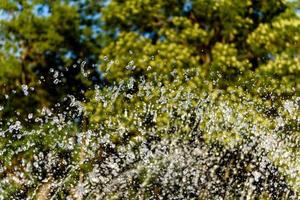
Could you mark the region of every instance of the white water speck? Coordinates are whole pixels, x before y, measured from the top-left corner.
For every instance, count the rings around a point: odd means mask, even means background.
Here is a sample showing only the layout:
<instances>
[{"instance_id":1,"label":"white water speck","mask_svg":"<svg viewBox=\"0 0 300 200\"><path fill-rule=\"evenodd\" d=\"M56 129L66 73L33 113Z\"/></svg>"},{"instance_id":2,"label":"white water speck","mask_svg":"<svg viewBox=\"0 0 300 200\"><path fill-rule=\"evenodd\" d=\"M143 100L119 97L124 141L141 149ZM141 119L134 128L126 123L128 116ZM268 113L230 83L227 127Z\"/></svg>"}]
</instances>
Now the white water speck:
<instances>
[{"instance_id":1,"label":"white water speck","mask_svg":"<svg viewBox=\"0 0 300 200\"><path fill-rule=\"evenodd\" d=\"M28 119L32 119L33 118L33 114L31 113L28 114Z\"/></svg>"},{"instance_id":2,"label":"white water speck","mask_svg":"<svg viewBox=\"0 0 300 200\"><path fill-rule=\"evenodd\" d=\"M22 87L22 90L25 96L27 96L29 94L28 90L28 86L24 84L20 87Z\"/></svg>"}]
</instances>

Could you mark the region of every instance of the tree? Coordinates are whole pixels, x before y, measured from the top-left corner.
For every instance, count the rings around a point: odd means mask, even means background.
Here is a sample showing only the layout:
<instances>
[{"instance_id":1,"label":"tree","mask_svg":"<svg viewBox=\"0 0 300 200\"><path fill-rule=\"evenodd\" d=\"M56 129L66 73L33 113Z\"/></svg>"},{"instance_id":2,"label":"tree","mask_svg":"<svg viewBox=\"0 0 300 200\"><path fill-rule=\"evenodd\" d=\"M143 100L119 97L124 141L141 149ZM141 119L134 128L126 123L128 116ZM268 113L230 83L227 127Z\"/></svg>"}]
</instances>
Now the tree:
<instances>
[{"instance_id":1,"label":"tree","mask_svg":"<svg viewBox=\"0 0 300 200\"><path fill-rule=\"evenodd\" d=\"M82 1L6 1L2 3L0 8L4 17L0 20L2 42L0 52L0 61L1 67L0 71L1 83L1 102L7 102L2 114L2 118L8 118L16 116L15 111L18 111L22 117L26 116L30 113L34 113L36 109L45 106L52 107L58 100L62 100L68 93L82 98L85 90L96 83L100 84L100 76L97 70L94 66L97 62L97 55L101 45L101 41L99 11L101 4L96 2ZM25 95L21 88L28 89L29 95ZM10 95L9 100L4 97L4 94ZM83 69L85 73L80 73ZM81 64L85 61L86 65Z\"/></svg>"},{"instance_id":2,"label":"tree","mask_svg":"<svg viewBox=\"0 0 300 200\"><path fill-rule=\"evenodd\" d=\"M299 6L297 2L289 1L224 0L220 1L192 0L153 0L69 1L24 1L1 4L7 19L2 20L0 37L4 39L0 52L0 83L3 94L0 107L2 121L0 132L0 198L38 198L43 195L55 198L126 198L208 198L237 198L296 199L299 195L299 105L299 17L295 11ZM99 64L100 70L92 67L92 63Z\"/></svg>"},{"instance_id":3,"label":"tree","mask_svg":"<svg viewBox=\"0 0 300 200\"><path fill-rule=\"evenodd\" d=\"M284 165L283 158L279 153L293 147L278 146L278 151L267 144L260 150L261 140L268 140L276 134L281 134L284 142L291 134L296 147L299 141L295 137L300 124L294 120L300 115L296 108L298 103L299 87L299 17L295 11L297 4L284 1L204 1L200 0L188 1L138 1L134 0L124 1L113 0L103 10L103 18L107 31L111 33L113 41L102 49L100 57L104 62L100 67L112 88L93 94L87 106L91 127L106 132L116 149L117 154L124 149L135 151L141 143L150 144L154 141L177 140L184 144L195 145L199 136L202 140L202 145L207 145L216 151L219 156L225 153L218 164L223 174L230 173L227 164L236 163L234 170L244 178L241 182L231 179L231 185L234 189L226 196L221 188L214 194L233 198L238 188L247 191L247 173L256 173L261 162L255 161L255 155L266 156L269 160L267 165L279 171L279 176L273 179L280 180L284 179L296 192L300 189L294 184L300 180L294 178L296 174L287 172L297 165L292 161L296 154L291 153L287 166ZM146 195L155 196L155 190L164 193L168 199L182 188L176 184L178 191L173 191L169 185L160 186L164 180L160 178L167 168L160 159L165 159L158 156L150 161L150 167L134 165L129 168L138 174L133 184L111 187L110 191L123 195ZM270 183L263 191L253 191L253 197L260 197L263 192L270 198L287 197L286 188L276 194L271 192L271 177L265 177L256 183L261 185L263 180ZM203 100L203 92L214 99L199 105L207 108L202 112L201 122L197 123L197 100ZM248 155L237 155L243 146L250 149L257 145L257 149L250 150ZM291 102L292 113L295 117L285 117L289 112L286 103ZM160 166L161 173L151 170L152 162ZM190 192L183 197L188 198L198 193ZM144 187L134 190L136 182ZM143 163L143 156L138 159L137 163ZM230 126L230 120L237 120ZM258 165L252 168L252 161ZM246 157L250 163L242 159ZM181 94L181 90L188 94ZM161 182L155 182L158 178ZM126 188L123 192L120 188ZM227 176L232 178L233 174Z\"/></svg>"},{"instance_id":4,"label":"tree","mask_svg":"<svg viewBox=\"0 0 300 200\"><path fill-rule=\"evenodd\" d=\"M104 48L101 54L102 59L105 55L110 61L108 67L102 64L102 68L109 68L111 73L107 75L109 81L122 80L136 74L148 74L147 69L151 68L151 72L170 74L174 69L179 71L184 68L197 67L202 78L211 77L211 80L219 79L216 88L227 89L239 82L251 82L252 84L244 84L244 90L250 89L248 85L257 84L257 87L252 88L252 92L263 97L272 91L281 96L288 96L299 92L299 38L299 17L295 11L298 5L292 2L280 1L205 1L201 0L187 1L133 1L112 1L103 11L103 19L108 29L118 35L113 43ZM263 83L265 87L270 87L266 93L254 91ZM134 62L135 70L129 71L124 66ZM264 81L268 76L268 82ZM251 81L255 77L255 82ZM290 67L282 67L287 65Z\"/></svg>"},{"instance_id":5,"label":"tree","mask_svg":"<svg viewBox=\"0 0 300 200\"><path fill-rule=\"evenodd\" d=\"M99 15L100 3L87 1L32 1L23 0L19 1L1 1L0 6L1 19L0 24L1 29L0 60L0 98L1 168L0 198L24 198L36 194L42 180L49 178L49 181L58 179L64 173L67 167L62 162L66 164L77 160L77 148L72 155L69 150L62 147L58 144L68 138L73 139L80 128L81 123L73 121L80 118L76 108L70 107L70 100L84 98L84 92L93 85L101 83L99 73L95 65L98 61L97 55L102 44L100 30L101 22ZM38 161L37 152L44 156L54 153L53 157L43 161ZM19 182L16 173L21 173L27 181ZM62 127L58 124L60 120L66 125ZM48 164L53 166L49 168L44 167ZM25 170L24 165L31 166ZM4 182L9 179L9 184Z\"/></svg>"}]
</instances>

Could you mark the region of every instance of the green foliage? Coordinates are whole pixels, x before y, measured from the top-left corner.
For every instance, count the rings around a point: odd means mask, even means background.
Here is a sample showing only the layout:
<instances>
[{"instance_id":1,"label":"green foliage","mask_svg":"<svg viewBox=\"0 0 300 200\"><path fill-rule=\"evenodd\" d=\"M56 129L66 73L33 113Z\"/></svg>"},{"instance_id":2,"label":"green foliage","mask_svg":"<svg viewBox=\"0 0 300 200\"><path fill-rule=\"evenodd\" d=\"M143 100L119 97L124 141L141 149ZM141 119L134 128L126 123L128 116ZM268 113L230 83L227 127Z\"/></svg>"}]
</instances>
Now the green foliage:
<instances>
[{"instance_id":1,"label":"green foliage","mask_svg":"<svg viewBox=\"0 0 300 200\"><path fill-rule=\"evenodd\" d=\"M171 198L180 194L185 198L229 198L293 199L300 193L299 156L300 33L299 2L282 0L188 0L117 0L105 1L71 0L57 1L23 0L0 3L0 12L5 17L0 19L0 186L0 198L39 198L42 188L51 185L47 195L57 198L73 197L127 199ZM194 174L202 174L200 183L194 183ZM251 188L252 182L257 187Z\"/></svg>"},{"instance_id":2,"label":"green foliage","mask_svg":"<svg viewBox=\"0 0 300 200\"><path fill-rule=\"evenodd\" d=\"M153 73L161 73L162 76L170 77L170 75L173 70L177 70L181 77L183 72L182 70L196 66L199 60L199 57L193 55L193 49L190 49L183 45L177 44L174 42L164 43L166 42L157 42L154 46L149 39L144 38L135 33L121 33L120 37L121 39L115 43L112 43L103 49L102 52L106 59L110 59L105 64L105 68L100 70L104 72L105 77L110 81L120 81L126 79L131 76L136 76L144 74L149 74L148 78L153 77ZM119 52L117 55L115 51Z\"/></svg>"},{"instance_id":3,"label":"green foliage","mask_svg":"<svg viewBox=\"0 0 300 200\"><path fill-rule=\"evenodd\" d=\"M276 75L268 76L270 88L267 93L271 93L290 95L298 91L299 72L297 72L300 67L297 62L299 55L299 18L292 9L296 9L292 3L281 1L203 1L190 1L191 6L190 10L182 10L185 1L175 3L162 1L131 1L123 2L113 1L103 10L103 19L108 29L117 28L116 34L119 34L115 42L105 47L101 53L101 58L107 56L109 65L101 66L102 71L110 69L107 76L108 80L114 81L118 79L121 80L129 76L143 74L150 74L145 72L148 66L151 66L152 71L163 74L169 74L175 69L179 71L185 68L197 67L203 79L212 75L212 79L216 79L218 74L220 80L216 86L222 89L234 86L237 80L249 81L254 76L258 82L266 80L266 68L275 70ZM290 67L289 75L280 72L278 61L283 60L288 62L295 61ZM124 68L132 61L136 70L129 71ZM155 59L149 62L150 57L155 55ZM147 13L143 8L150 9ZM133 52L131 56L129 51Z\"/></svg>"},{"instance_id":4,"label":"green foliage","mask_svg":"<svg viewBox=\"0 0 300 200\"><path fill-rule=\"evenodd\" d=\"M79 151L78 145L71 144L78 130L71 124L66 123L66 124L54 120L46 124L33 126L28 130L18 121L11 125L10 128L0 133L6 137L1 137L1 154L0 158L1 162L1 179L8 181L1 182L0 187L6 189L1 194L5 198L9 198L13 196L24 195L25 190L29 198L32 197L39 186L42 180L49 178L49 174L53 175L54 180L64 177L64 174L69 165L76 163L76 157ZM21 177L16 174L23 174ZM40 168L40 166L44 166L44 168Z\"/></svg>"},{"instance_id":5,"label":"green foliage","mask_svg":"<svg viewBox=\"0 0 300 200\"><path fill-rule=\"evenodd\" d=\"M268 138L278 133L271 131L278 128L278 122L284 99L294 98L299 95L299 24L300 20L294 10L296 4L284 1L190 1L191 8L184 11L185 1L178 1L175 5L165 1L130 1L112 1L103 11L103 18L107 30L112 32L114 42L103 48L100 58L105 61L100 67L109 83L118 82L117 86L105 90L87 105L87 109L92 128L101 123L115 145L135 145L149 140L148 136L152 133L158 138L189 139L194 124L197 131L201 132L207 145L222 146L220 153L226 149L233 149L257 140L253 138ZM195 125L195 121L189 122L179 119L189 115L196 107L197 103L192 100L185 104L183 99L174 100L174 96L184 97L180 89L184 91L192 91L195 99L204 99L200 94L209 93L220 97L212 107L208 107L199 125ZM288 154L291 160L284 167L282 155L267 145L266 149L268 158L276 165L283 174L287 173L298 161L291 161L296 158L296 154ZM297 132L299 123L287 116L281 135L285 135ZM296 191L300 189L295 185L297 181L294 175L288 175L288 181ZM224 108L232 108L233 113L227 114L231 119L225 119ZM132 88L123 89L124 80L128 81ZM144 78L149 86L139 84ZM192 107L190 109L180 110L184 105ZM236 127L237 123L246 127ZM299 141L295 137L293 142ZM294 114L299 115L298 110ZM153 187L150 191L156 191Z\"/></svg>"},{"instance_id":6,"label":"green foliage","mask_svg":"<svg viewBox=\"0 0 300 200\"><path fill-rule=\"evenodd\" d=\"M2 94L10 94L13 90L17 90L22 85L27 85L35 88L34 95L39 96L35 100L37 106L40 108L53 105L58 99L62 99L67 93L79 96L81 90L84 90L95 82L99 82L98 74L92 64L97 64L96 54L98 54L101 41L98 39L102 36L93 34L92 27L99 27L101 23L99 19L96 20L88 19L88 16L94 16L98 13L100 5L96 5L87 1L75 2L72 6L69 1L9 1L0 4L0 9L4 17L0 20L1 32L1 37L4 41L0 47L0 85ZM80 67L75 68L71 67L76 63L78 59L84 59L89 64L85 66L90 71L88 77L84 77L80 72ZM65 78L58 84L53 77L49 77L49 73L50 67ZM20 108L24 110L32 107L30 102L23 98L23 106L17 105L11 103L9 107L15 109ZM13 116L15 112L6 112L4 117L8 118ZM25 116L29 113L35 111L31 108L30 112L24 112ZM5 99L1 97L2 103ZM74 87L75 81L77 87Z\"/></svg>"},{"instance_id":7,"label":"green foliage","mask_svg":"<svg viewBox=\"0 0 300 200\"><path fill-rule=\"evenodd\" d=\"M282 101L283 105L278 105L279 115L275 118L271 118L265 110L272 109L272 105L267 106L262 102L253 102L252 97L242 92L235 91L230 93L220 90L213 90L208 94L201 88L189 89L190 82L194 82L192 77L187 81L181 82L179 77L173 82L180 82L178 87L171 83L130 79L119 84L100 91L89 97L91 101L86 106L86 113L90 119L90 127L97 132L103 132L116 153L121 155L134 153L135 157L134 165L130 165L130 170L133 174L134 180L126 179L127 167L118 175L125 179L114 178L110 183L115 185L105 184L97 190L92 191L96 194L102 194L106 197L112 196L129 198L128 190L135 197L142 195L147 197L162 196L167 198L173 196L167 192L172 191L172 181L176 180L182 184L178 187L187 191L189 186L194 188L193 182L181 182L184 178L188 179L194 176L188 169L208 170L213 175L202 175L211 180L215 180L213 167L207 169L197 161L197 154L191 150L195 145L201 153L203 159L207 162L205 155L209 155L212 166L216 165L219 170L223 171L223 178L219 179L221 185L225 182L230 180L230 187L223 186L219 188L218 184L210 183L219 190L215 195L211 189L206 188L207 198L218 197L226 187L226 198L235 198L245 192L253 198L260 197L263 191L268 198L288 198L289 194L283 191L289 191L289 187L282 185L283 190L278 190L274 193L264 184L259 192L255 190L251 192L247 188L247 178L239 180L234 178L236 172L238 177L247 177L247 173L254 174L258 171L264 174L261 178L269 183L286 178L286 180L296 192L300 189L295 185L299 180L296 174L288 171L295 169L297 157L297 150L292 153L290 149L297 146L300 142L297 138L297 122L292 120L291 114L295 120L299 114L297 100ZM163 155L159 153L153 153L149 161L143 153L144 145L149 145L151 149L163 149ZM272 173L279 176L274 179L261 170L267 170L260 166L268 166L272 168L273 164L277 167ZM168 179L168 172L176 174L183 170L187 171L186 175L179 175L178 181L175 175ZM122 185L124 179L129 180L127 184ZM102 187L110 187L108 193ZM293 134L291 139L284 134ZM133 86L137 92L132 93ZM173 195L176 195L178 191L173 191ZM176 165L171 169L167 166ZM283 161L288 158L288 164ZM186 198L191 197L186 193ZM283 138L277 137L282 134ZM163 186L161 182L165 182Z\"/></svg>"}]
</instances>

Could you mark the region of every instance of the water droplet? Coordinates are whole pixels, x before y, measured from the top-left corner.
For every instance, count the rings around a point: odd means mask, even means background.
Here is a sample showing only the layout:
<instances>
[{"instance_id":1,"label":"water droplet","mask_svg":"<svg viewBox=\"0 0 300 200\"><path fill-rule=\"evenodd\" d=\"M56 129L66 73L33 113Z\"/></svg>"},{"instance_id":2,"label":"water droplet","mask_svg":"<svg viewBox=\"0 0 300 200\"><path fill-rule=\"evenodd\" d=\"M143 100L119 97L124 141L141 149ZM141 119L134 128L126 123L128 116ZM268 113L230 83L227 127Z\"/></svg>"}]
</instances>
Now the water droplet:
<instances>
[{"instance_id":1,"label":"water droplet","mask_svg":"<svg viewBox=\"0 0 300 200\"><path fill-rule=\"evenodd\" d=\"M53 82L54 84L58 84L59 83L59 79L55 79Z\"/></svg>"},{"instance_id":2,"label":"water droplet","mask_svg":"<svg viewBox=\"0 0 300 200\"><path fill-rule=\"evenodd\" d=\"M29 94L28 90L28 86L23 84L21 87L22 87L22 90L25 96L27 96Z\"/></svg>"},{"instance_id":3,"label":"water droplet","mask_svg":"<svg viewBox=\"0 0 300 200\"><path fill-rule=\"evenodd\" d=\"M31 113L28 114L28 119L32 119L33 118L33 114Z\"/></svg>"}]
</instances>

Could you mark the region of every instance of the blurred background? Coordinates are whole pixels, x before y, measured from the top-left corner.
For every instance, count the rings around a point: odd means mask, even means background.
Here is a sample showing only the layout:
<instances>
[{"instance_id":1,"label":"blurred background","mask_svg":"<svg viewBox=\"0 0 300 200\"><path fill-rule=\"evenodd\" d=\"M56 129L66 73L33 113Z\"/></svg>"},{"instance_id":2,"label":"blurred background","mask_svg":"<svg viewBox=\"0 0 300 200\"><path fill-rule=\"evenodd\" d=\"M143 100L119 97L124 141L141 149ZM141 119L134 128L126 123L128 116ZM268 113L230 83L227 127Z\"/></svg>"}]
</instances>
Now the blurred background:
<instances>
[{"instance_id":1,"label":"blurred background","mask_svg":"<svg viewBox=\"0 0 300 200\"><path fill-rule=\"evenodd\" d=\"M252 172L260 167L262 155L267 155L269 159L255 190L253 197L259 197L264 192L271 194L270 199L288 198L289 194L295 194L290 187L299 192L299 146L300 42L300 1L292 0L106 0L0 0L0 190L8 200L11 195L17 199L43 194L48 181L54 184L51 195L56 195L63 199L78 182L82 183L98 162L107 158L117 163L109 156L122 155L115 146L131 149L130 142L139 145L139 138L151 146L152 142L159 142L175 132L175 139L187 137L198 127L199 133L193 135L188 147L204 145L207 155L216 157L216 165L219 170L218 191L208 190L224 197L228 193L235 195L245 184ZM278 133L289 146L280 152L269 150L275 154L258 150L257 145L262 139L257 136L258 130L269 135ZM203 100L204 126L196 125L196 98ZM104 138L101 131L108 135L113 147L102 148L100 140ZM243 125L247 124L245 138L238 140L236 134ZM149 84L148 89L154 94L150 97L144 94L140 82ZM149 183L151 179L143 172L137 183ZM164 186L149 188L149 195L154 194ZM244 153L240 148L251 143L251 151ZM231 125L226 124L226 116L233 116L234 120ZM125 162L124 171L137 166ZM200 145L193 142L197 134L201 135ZM78 185L80 197L88 193ZM59 185L65 177L70 177L65 186ZM139 193L134 184L129 191L135 194ZM151 105L149 113L143 108L144 104ZM192 164L199 165L193 157L188 157ZM77 138L92 137L85 143ZM143 135L145 131L153 132L154 136ZM242 113L243 122L236 119ZM120 128L124 127L124 134L120 135ZM214 126L216 135L210 134ZM166 116L174 110L173 117ZM124 82L127 88L120 88ZM136 161L143 163L143 157ZM172 184L169 191L174 191ZM204 100L211 95L212 99ZM213 180L208 178L205 183Z\"/></svg>"},{"instance_id":2,"label":"blurred background","mask_svg":"<svg viewBox=\"0 0 300 200\"><path fill-rule=\"evenodd\" d=\"M299 53L300 41L299 1L264 1L251 0L241 1L232 0L224 1L186 0L153 1L147 0L129 0L125 1L117 0L72 1L38 0L2 0L0 4L0 102L7 102L1 113L1 118L9 118L18 115L27 115L38 108L52 105L67 94L72 94L79 98L83 98L86 91L96 85L100 86L143 74L149 69L148 76L153 72L157 72L169 76L174 69L180 75L182 69L199 68L199 86L207 87L211 80L220 80L216 83L212 83L212 87L223 89L233 88L243 79L249 82L242 89L255 93L253 84L264 84L275 96L286 97L299 92ZM22 87L35 88L29 95L23 96ZM86 62L84 67L88 72L87 76L82 76L80 64ZM126 66L130 65L130 61L134 61L135 70L126 70ZM268 97L268 91L260 91L259 96ZM255 83L251 82L253 76L261 77ZM5 93L10 95L9 102L5 97ZM104 73L109 65L109 73Z\"/></svg>"}]
</instances>

